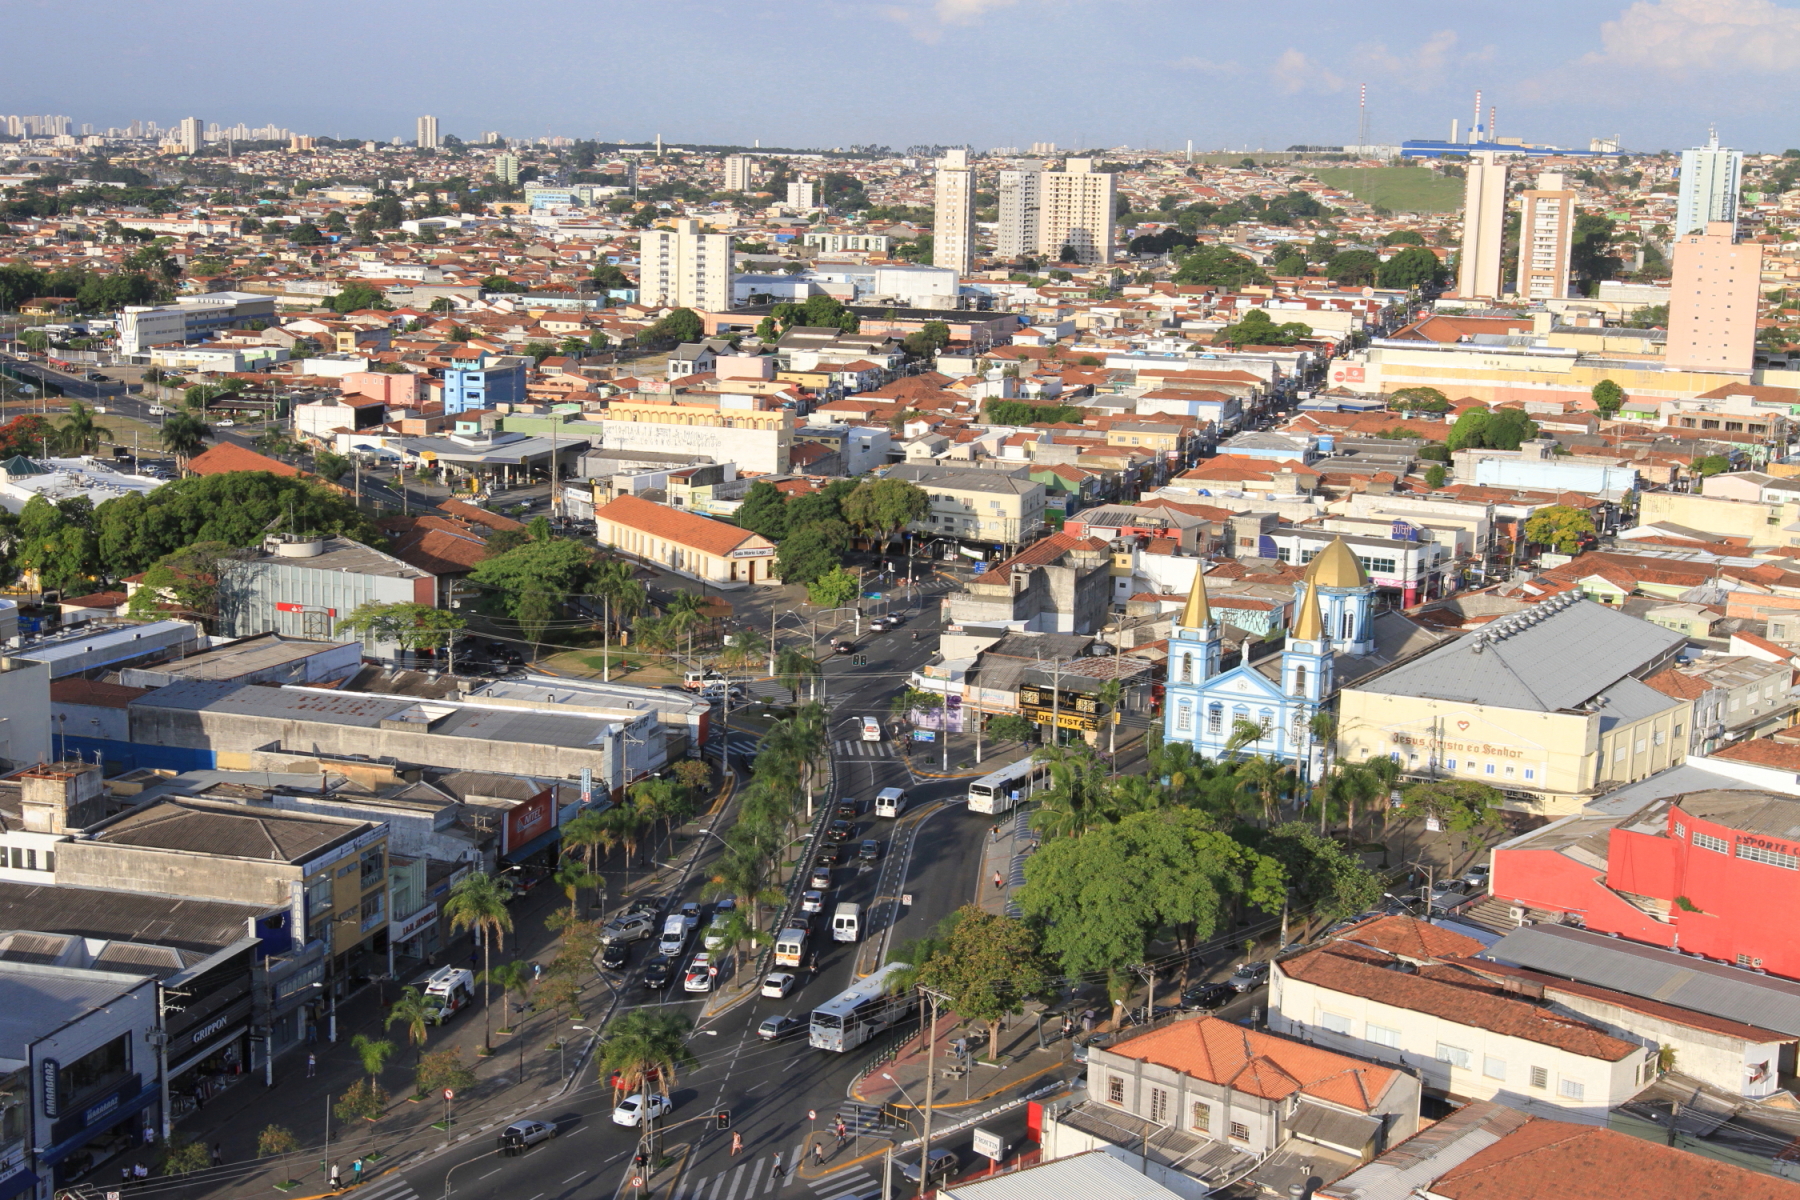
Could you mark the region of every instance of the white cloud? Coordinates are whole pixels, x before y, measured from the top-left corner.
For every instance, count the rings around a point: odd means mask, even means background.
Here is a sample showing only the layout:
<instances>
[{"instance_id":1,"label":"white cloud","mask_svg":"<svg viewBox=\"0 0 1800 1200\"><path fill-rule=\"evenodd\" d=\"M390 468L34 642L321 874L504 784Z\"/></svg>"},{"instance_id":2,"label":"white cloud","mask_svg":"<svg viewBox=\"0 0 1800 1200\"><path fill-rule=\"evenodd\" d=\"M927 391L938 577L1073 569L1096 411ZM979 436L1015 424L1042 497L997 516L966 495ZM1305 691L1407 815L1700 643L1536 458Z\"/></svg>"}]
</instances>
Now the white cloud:
<instances>
[{"instance_id":1,"label":"white cloud","mask_svg":"<svg viewBox=\"0 0 1800 1200\"><path fill-rule=\"evenodd\" d=\"M1294 94L1304 91L1335 92L1342 89L1345 82L1342 77L1310 59L1301 51L1290 47L1280 55L1270 69L1270 75L1277 89L1285 94Z\"/></svg>"},{"instance_id":2,"label":"white cloud","mask_svg":"<svg viewBox=\"0 0 1800 1200\"><path fill-rule=\"evenodd\" d=\"M1395 54L1385 44L1375 43L1359 47L1350 60L1364 77L1395 83L1416 91L1431 90L1442 83L1455 57L1453 53L1459 38L1453 30L1443 30L1433 34L1414 51Z\"/></svg>"},{"instance_id":3,"label":"white cloud","mask_svg":"<svg viewBox=\"0 0 1800 1200\"><path fill-rule=\"evenodd\" d=\"M1579 59L1577 65L1659 71L1680 76L1724 70L1773 73L1790 71L1800 56L1800 9L1778 5L1769 0L1640 0L1600 27L1602 48Z\"/></svg>"},{"instance_id":4,"label":"white cloud","mask_svg":"<svg viewBox=\"0 0 1800 1200\"><path fill-rule=\"evenodd\" d=\"M930 0L925 4L889 5L881 10L884 16L902 24L919 40L931 43L939 41L948 27L971 27L992 11L1015 6L1019 0Z\"/></svg>"}]
</instances>

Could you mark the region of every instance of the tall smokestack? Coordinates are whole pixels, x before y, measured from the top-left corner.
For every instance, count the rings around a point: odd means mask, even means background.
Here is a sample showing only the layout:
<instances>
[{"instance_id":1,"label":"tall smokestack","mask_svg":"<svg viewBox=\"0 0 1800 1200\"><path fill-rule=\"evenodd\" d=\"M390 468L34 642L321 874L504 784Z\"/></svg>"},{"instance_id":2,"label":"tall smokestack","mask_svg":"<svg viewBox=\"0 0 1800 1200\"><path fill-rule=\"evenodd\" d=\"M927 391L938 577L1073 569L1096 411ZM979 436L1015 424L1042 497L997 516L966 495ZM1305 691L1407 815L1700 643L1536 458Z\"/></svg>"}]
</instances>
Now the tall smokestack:
<instances>
[{"instance_id":1,"label":"tall smokestack","mask_svg":"<svg viewBox=\"0 0 1800 1200\"><path fill-rule=\"evenodd\" d=\"M1497 106L1490 106L1486 136L1489 143L1497 141Z\"/></svg>"},{"instance_id":2,"label":"tall smokestack","mask_svg":"<svg viewBox=\"0 0 1800 1200\"><path fill-rule=\"evenodd\" d=\"M1453 117L1451 125L1449 140L1450 144L1458 144L1460 141L1460 128L1459 119Z\"/></svg>"},{"instance_id":3,"label":"tall smokestack","mask_svg":"<svg viewBox=\"0 0 1800 1200\"><path fill-rule=\"evenodd\" d=\"M1477 88L1474 99L1474 108L1470 130L1470 143L1473 144L1481 141L1480 132L1481 115L1483 96L1482 91Z\"/></svg>"}]
</instances>

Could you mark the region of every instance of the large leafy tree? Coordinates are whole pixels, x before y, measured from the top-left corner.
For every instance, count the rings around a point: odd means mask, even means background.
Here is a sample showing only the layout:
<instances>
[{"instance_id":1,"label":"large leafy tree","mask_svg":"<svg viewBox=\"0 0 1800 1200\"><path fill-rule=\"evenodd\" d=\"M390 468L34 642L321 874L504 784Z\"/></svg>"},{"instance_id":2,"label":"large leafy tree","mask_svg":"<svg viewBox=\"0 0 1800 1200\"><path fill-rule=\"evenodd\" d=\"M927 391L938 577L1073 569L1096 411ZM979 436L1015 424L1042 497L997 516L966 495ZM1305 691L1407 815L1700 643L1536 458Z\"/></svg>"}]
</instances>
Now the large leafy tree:
<instances>
[{"instance_id":1,"label":"large leafy tree","mask_svg":"<svg viewBox=\"0 0 1800 1200\"><path fill-rule=\"evenodd\" d=\"M1421 246L1413 245L1396 253L1378 267L1376 282L1382 287L1412 289L1439 282L1447 276L1444 265L1435 253Z\"/></svg>"},{"instance_id":2,"label":"large leafy tree","mask_svg":"<svg viewBox=\"0 0 1800 1200\"><path fill-rule=\"evenodd\" d=\"M341 635L347 633L381 642L393 642L407 650L436 649L446 646L455 634L466 626L465 620L454 612L412 602L381 603L372 601L363 604L337 623L336 632Z\"/></svg>"},{"instance_id":3,"label":"large leafy tree","mask_svg":"<svg viewBox=\"0 0 1800 1200\"><path fill-rule=\"evenodd\" d=\"M1275 323L1264 309L1250 309L1238 322L1221 329L1216 339L1235 348L1253 345L1270 346L1290 346L1312 334L1311 327L1301 322Z\"/></svg>"},{"instance_id":4,"label":"large leafy tree","mask_svg":"<svg viewBox=\"0 0 1800 1200\"><path fill-rule=\"evenodd\" d=\"M736 514L737 524L777 543L786 536L788 525L785 497L773 483L765 480L757 480L746 495Z\"/></svg>"},{"instance_id":5,"label":"large leafy tree","mask_svg":"<svg viewBox=\"0 0 1800 1200\"><path fill-rule=\"evenodd\" d=\"M1354 249L1338 252L1326 265L1326 275L1335 283L1353 285L1367 285L1375 283L1377 274L1382 265L1378 256L1374 252Z\"/></svg>"},{"instance_id":6,"label":"large leafy tree","mask_svg":"<svg viewBox=\"0 0 1800 1200\"><path fill-rule=\"evenodd\" d=\"M1526 539L1531 542L1550 546L1560 554L1577 554L1584 540L1595 535L1596 528L1590 514L1582 509L1566 505L1550 505L1536 510L1527 519L1525 527Z\"/></svg>"},{"instance_id":7,"label":"large leafy tree","mask_svg":"<svg viewBox=\"0 0 1800 1200\"><path fill-rule=\"evenodd\" d=\"M893 478L863 481L841 501L844 516L851 526L867 536L881 538L887 543L929 511L930 500L928 493L909 481Z\"/></svg>"},{"instance_id":8,"label":"large leafy tree","mask_svg":"<svg viewBox=\"0 0 1800 1200\"><path fill-rule=\"evenodd\" d=\"M1380 876L1364 867L1341 841L1321 835L1302 822L1288 822L1267 831L1246 830L1238 835L1247 845L1279 862L1292 885L1297 906L1326 921L1349 916L1372 907L1380 898L1385 884Z\"/></svg>"},{"instance_id":9,"label":"large leafy tree","mask_svg":"<svg viewBox=\"0 0 1800 1200\"><path fill-rule=\"evenodd\" d=\"M777 552L777 571L784 582L810 584L838 567L850 543L850 531L843 521L826 520L806 525L784 538Z\"/></svg>"},{"instance_id":10,"label":"large leafy tree","mask_svg":"<svg viewBox=\"0 0 1800 1200\"><path fill-rule=\"evenodd\" d=\"M989 1057L998 1053L1000 1021L1023 1011L1024 1001L1050 990L1051 965L1041 952L1038 933L1030 926L1018 920L989 913L972 903L954 913L942 938L945 950L921 964L916 976L917 985L947 995L950 1007L960 1016L989 1024Z\"/></svg>"},{"instance_id":11,"label":"large leafy tree","mask_svg":"<svg viewBox=\"0 0 1800 1200\"><path fill-rule=\"evenodd\" d=\"M594 570L595 556L592 548L571 539L534 540L478 563L468 576L472 581L496 590L507 613L523 624L542 625L566 597L585 591Z\"/></svg>"},{"instance_id":12,"label":"large leafy tree","mask_svg":"<svg viewBox=\"0 0 1800 1200\"><path fill-rule=\"evenodd\" d=\"M1255 262L1248 258L1219 246L1199 246L1193 253L1182 258L1173 276L1173 281L1178 284L1207 285L1234 288L1247 284L1267 282L1267 276Z\"/></svg>"},{"instance_id":13,"label":"large leafy tree","mask_svg":"<svg viewBox=\"0 0 1800 1200\"><path fill-rule=\"evenodd\" d=\"M1026 862L1026 885L1015 894L1022 911L1045 929L1044 948L1070 974L1104 973L1118 983L1121 972L1148 959L1152 936L1163 927L1174 927L1188 944L1211 935L1227 918L1234 902L1240 901L1270 913L1279 911L1287 885L1280 864L1211 827L1210 817L1194 810L1163 810L1130 814L1117 824L1094 829L1082 836L1053 838ZM1124 992L1115 987L1115 1002Z\"/></svg>"}]
</instances>

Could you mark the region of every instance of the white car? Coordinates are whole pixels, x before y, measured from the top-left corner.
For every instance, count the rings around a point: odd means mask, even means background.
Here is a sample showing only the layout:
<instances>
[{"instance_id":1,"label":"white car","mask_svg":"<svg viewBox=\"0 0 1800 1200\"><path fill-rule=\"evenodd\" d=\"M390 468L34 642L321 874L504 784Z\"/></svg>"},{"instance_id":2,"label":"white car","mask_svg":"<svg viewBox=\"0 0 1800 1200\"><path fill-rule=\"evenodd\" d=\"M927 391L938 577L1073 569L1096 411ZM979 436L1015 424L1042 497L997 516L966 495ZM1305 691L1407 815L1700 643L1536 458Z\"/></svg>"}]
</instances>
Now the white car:
<instances>
[{"instance_id":1,"label":"white car","mask_svg":"<svg viewBox=\"0 0 1800 1200\"><path fill-rule=\"evenodd\" d=\"M724 930L730 920L730 913L726 911L718 911L713 915L703 938L703 948L708 951L719 949L725 943Z\"/></svg>"},{"instance_id":2,"label":"white car","mask_svg":"<svg viewBox=\"0 0 1800 1200\"><path fill-rule=\"evenodd\" d=\"M712 988L715 969L711 962L710 954L703 951L694 956L684 977L683 986L685 991L699 993L709 992Z\"/></svg>"},{"instance_id":3,"label":"white car","mask_svg":"<svg viewBox=\"0 0 1800 1200\"><path fill-rule=\"evenodd\" d=\"M824 894L822 890L810 889L803 892L801 903L801 911L805 913L822 913L824 901Z\"/></svg>"},{"instance_id":4,"label":"white car","mask_svg":"<svg viewBox=\"0 0 1800 1200\"><path fill-rule=\"evenodd\" d=\"M796 982L796 975L784 972L775 972L765 977L760 990L761 997L784 999L793 988Z\"/></svg>"},{"instance_id":5,"label":"white car","mask_svg":"<svg viewBox=\"0 0 1800 1200\"><path fill-rule=\"evenodd\" d=\"M659 1093L627 1096L613 1111L612 1120L617 1125L635 1127L641 1124L646 1113L652 1120L667 1115L673 1108L672 1102Z\"/></svg>"},{"instance_id":6,"label":"white car","mask_svg":"<svg viewBox=\"0 0 1800 1200\"><path fill-rule=\"evenodd\" d=\"M882 740L882 729L881 722L875 717L866 716L861 718L861 739L866 742L878 742Z\"/></svg>"}]
</instances>

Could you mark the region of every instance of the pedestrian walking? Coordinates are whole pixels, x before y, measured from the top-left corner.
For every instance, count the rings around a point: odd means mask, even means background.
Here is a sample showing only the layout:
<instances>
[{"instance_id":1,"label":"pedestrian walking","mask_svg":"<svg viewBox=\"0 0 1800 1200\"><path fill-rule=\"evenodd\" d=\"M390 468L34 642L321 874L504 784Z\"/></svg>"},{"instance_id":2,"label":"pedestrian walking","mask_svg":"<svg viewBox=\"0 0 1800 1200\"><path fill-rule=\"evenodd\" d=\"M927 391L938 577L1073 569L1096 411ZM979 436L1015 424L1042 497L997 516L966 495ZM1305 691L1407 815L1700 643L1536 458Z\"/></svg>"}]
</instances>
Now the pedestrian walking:
<instances>
[{"instance_id":1,"label":"pedestrian walking","mask_svg":"<svg viewBox=\"0 0 1800 1200\"><path fill-rule=\"evenodd\" d=\"M336 1162L331 1164L329 1175L329 1185L334 1190L339 1190L341 1186L340 1168Z\"/></svg>"},{"instance_id":2,"label":"pedestrian walking","mask_svg":"<svg viewBox=\"0 0 1800 1200\"><path fill-rule=\"evenodd\" d=\"M352 1180L353 1184L360 1184L364 1168L363 1160L359 1157L352 1163L353 1178Z\"/></svg>"},{"instance_id":3,"label":"pedestrian walking","mask_svg":"<svg viewBox=\"0 0 1800 1200\"><path fill-rule=\"evenodd\" d=\"M225 1160L222 1150L222 1144L215 1142L211 1151L211 1164L216 1167L224 1165Z\"/></svg>"},{"instance_id":4,"label":"pedestrian walking","mask_svg":"<svg viewBox=\"0 0 1800 1200\"><path fill-rule=\"evenodd\" d=\"M813 1144L815 1166L822 1166L824 1163L824 1153L822 1141L815 1141Z\"/></svg>"},{"instance_id":5,"label":"pedestrian walking","mask_svg":"<svg viewBox=\"0 0 1800 1200\"><path fill-rule=\"evenodd\" d=\"M841 1147L848 1139L848 1132L846 1123L840 1118L836 1123L835 1130L839 1146Z\"/></svg>"},{"instance_id":6,"label":"pedestrian walking","mask_svg":"<svg viewBox=\"0 0 1800 1200\"><path fill-rule=\"evenodd\" d=\"M533 967L533 975L534 981L541 980L544 965L540 962L534 962Z\"/></svg>"},{"instance_id":7,"label":"pedestrian walking","mask_svg":"<svg viewBox=\"0 0 1800 1200\"><path fill-rule=\"evenodd\" d=\"M733 1131L730 1154L733 1158L742 1149L743 1144L741 1133Z\"/></svg>"},{"instance_id":8,"label":"pedestrian walking","mask_svg":"<svg viewBox=\"0 0 1800 1200\"><path fill-rule=\"evenodd\" d=\"M1000 831L1000 825L997 823L990 827L990 844L997 842Z\"/></svg>"},{"instance_id":9,"label":"pedestrian walking","mask_svg":"<svg viewBox=\"0 0 1800 1200\"><path fill-rule=\"evenodd\" d=\"M1064 1014L1062 1021L1062 1037L1066 1040L1072 1035L1074 1027L1073 1022L1067 1014Z\"/></svg>"},{"instance_id":10,"label":"pedestrian walking","mask_svg":"<svg viewBox=\"0 0 1800 1200\"><path fill-rule=\"evenodd\" d=\"M306 1067L306 1078L316 1077L316 1054L310 1051L307 1056Z\"/></svg>"},{"instance_id":11,"label":"pedestrian walking","mask_svg":"<svg viewBox=\"0 0 1800 1200\"><path fill-rule=\"evenodd\" d=\"M1004 887L1003 875L996 869L993 879L994 889L999 890Z\"/></svg>"},{"instance_id":12,"label":"pedestrian walking","mask_svg":"<svg viewBox=\"0 0 1800 1200\"><path fill-rule=\"evenodd\" d=\"M778 1179L782 1176L783 1160L781 1152L777 1151L773 1157L773 1172L772 1177Z\"/></svg>"}]
</instances>

